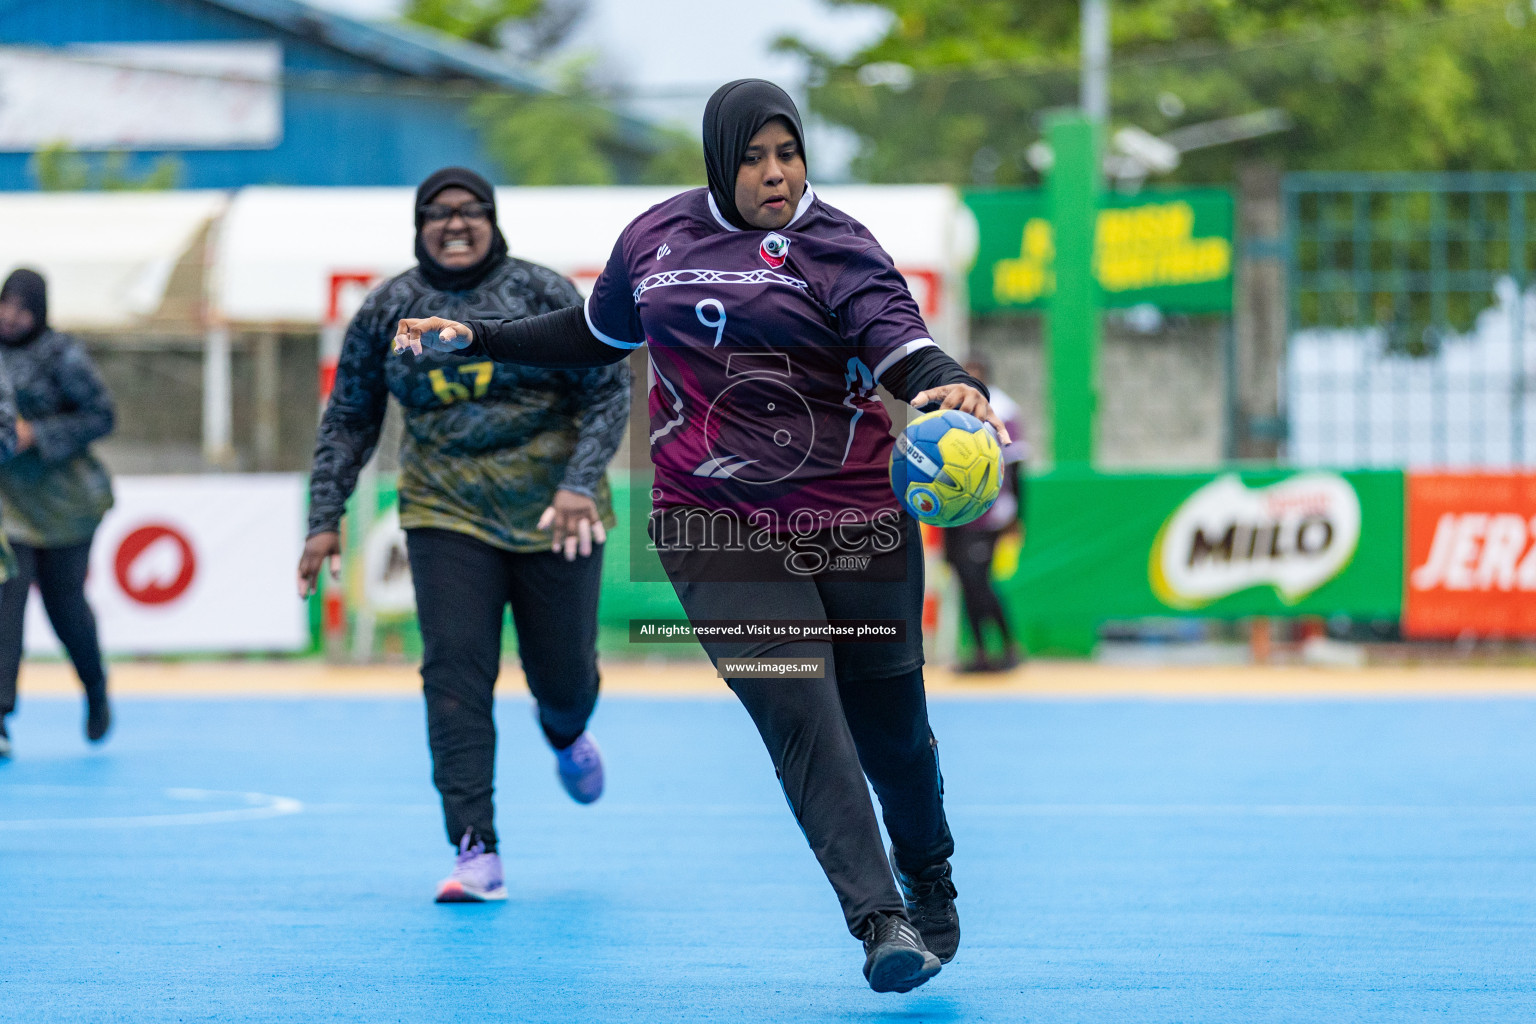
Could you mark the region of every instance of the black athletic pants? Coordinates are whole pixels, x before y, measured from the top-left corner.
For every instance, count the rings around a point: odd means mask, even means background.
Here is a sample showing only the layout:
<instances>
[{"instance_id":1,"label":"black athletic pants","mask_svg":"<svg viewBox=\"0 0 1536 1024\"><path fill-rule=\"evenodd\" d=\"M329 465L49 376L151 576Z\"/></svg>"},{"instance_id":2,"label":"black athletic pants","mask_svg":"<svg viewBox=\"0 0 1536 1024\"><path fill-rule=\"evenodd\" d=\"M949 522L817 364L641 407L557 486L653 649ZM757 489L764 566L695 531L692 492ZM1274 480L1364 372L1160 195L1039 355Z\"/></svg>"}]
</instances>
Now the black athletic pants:
<instances>
[{"instance_id":1,"label":"black athletic pants","mask_svg":"<svg viewBox=\"0 0 1536 1024\"><path fill-rule=\"evenodd\" d=\"M496 850L493 798L496 740L493 693L500 666L504 609L510 602L522 666L538 708L539 722L551 744L562 749L581 735L595 706L599 684L595 646L602 549L598 544L592 555L570 561L552 552L516 553L497 548L466 535L439 529L408 529L407 544L424 646L422 670L434 783L441 796L449 842L456 845L467 831L490 851Z\"/></svg>"},{"instance_id":2,"label":"black athletic pants","mask_svg":"<svg viewBox=\"0 0 1536 1024\"><path fill-rule=\"evenodd\" d=\"M991 579L992 562L1002 531L957 529L945 530L945 557L957 575L964 598L964 605L970 628L975 640L979 658L986 655L985 623L994 623L1005 645L1012 643L1012 636L1003 607Z\"/></svg>"},{"instance_id":3,"label":"black athletic pants","mask_svg":"<svg viewBox=\"0 0 1536 1024\"><path fill-rule=\"evenodd\" d=\"M64 547L33 548L13 543L18 574L0 586L0 718L14 711L19 668L23 653L23 629L25 609L29 590L35 581L53 629L63 645L89 697L97 699L105 695L107 683L100 650L95 619L84 595L91 541Z\"/></svg>"},{"instance_id":4,"label":"black athletic pants","mask_svg":"<svg viewBox=\"0 0 1536 1024\"><path fill-rule=\"evenodd\" d=\"M883 578L860 578L860 573L812 575L762 573L763 560L754 559L750 574L728 583L720 566L731 558L679 546L677 537L656 529L658 552L690 620L904 620L909 633L902 643L706 642L703 646L717 665L721 657L825 658L826 678L726 680L757 725L791 808L844 910L849 931L861 938L873 913L904 914L903 904L886 859L868 785L878 794L882 815L901 869L912 874L950 858L954 847L943 809L937 746L929 725L922 679L922 550L915 523L904 523L905 540L897 551L879 558L864 574L881 577L879 561L897 563Z\"/></svg>"}]
</instances>

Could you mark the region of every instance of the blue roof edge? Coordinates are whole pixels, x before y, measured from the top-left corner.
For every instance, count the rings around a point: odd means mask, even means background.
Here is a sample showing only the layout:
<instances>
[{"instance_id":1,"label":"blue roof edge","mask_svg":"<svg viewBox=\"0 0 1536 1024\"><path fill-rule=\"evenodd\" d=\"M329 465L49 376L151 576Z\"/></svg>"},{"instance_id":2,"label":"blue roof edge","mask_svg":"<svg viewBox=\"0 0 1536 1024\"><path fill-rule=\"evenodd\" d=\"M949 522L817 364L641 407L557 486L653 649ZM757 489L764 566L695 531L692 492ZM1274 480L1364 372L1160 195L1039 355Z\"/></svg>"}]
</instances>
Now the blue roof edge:
<instances>
[{"instance_id":1,"label":"blue roof edge","mask_svg":"<svg viewBox=\"0 0 1536 1024\"><path fill-rule=\"evenodd\" d=\"M429 29L396 23L370 22L319 8L299 0L202 0L208 4L270 24L295 35L310 38L404 74L422 77L436 77L444 72L488 82L517 92L549 95L555 90L486 47L454 39ZM656 126L633 115L613 110L620 123L623 142L638 150L654 149L657 132Z\"/></svg>"},{"instance_id":2,"label":"blue roof edge","mask_svg":"<svg viewBox=\"0 0 1536 1024\"><path fill-rule=\"evenodd\" d=\"M550 93L549 86L484 47L454 39L428 30L395 24L367 22L297 0L202 0L202 2L264 22L298 36L310 38L401 73L428 78L446 71L525 92Z\"/></svg>"}]
</instances>

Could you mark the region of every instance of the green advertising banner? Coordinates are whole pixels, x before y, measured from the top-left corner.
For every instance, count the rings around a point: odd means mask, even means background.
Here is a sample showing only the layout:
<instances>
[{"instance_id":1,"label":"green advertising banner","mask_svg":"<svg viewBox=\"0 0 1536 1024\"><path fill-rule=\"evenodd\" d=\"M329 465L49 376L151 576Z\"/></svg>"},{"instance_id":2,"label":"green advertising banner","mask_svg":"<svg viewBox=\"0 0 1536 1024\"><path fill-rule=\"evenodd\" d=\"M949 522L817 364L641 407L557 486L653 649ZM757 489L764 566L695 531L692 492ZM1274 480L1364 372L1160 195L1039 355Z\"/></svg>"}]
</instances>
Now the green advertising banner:
<instances>
[{"instance_id":1,"label":"green advertising banner","mask_svg":"<svg viewBox=\"0 0 1536 1024\"><path fill-rule=\"evenodd\" d=\"M1123 308L1150 303L1168 312L1223 312L1232 309L1234 234L1234 202L1230 193L1222 188L1172 191L1146 191L1133 196L1105 193L1095 232L1094 269L1104 308ZM1054 239L1046 193L1038 190L968 192L964 198L977 220L979 231L977 258L968 280L971 310L978 313L1040 309L1054 290Z\"/></svg>"},{"instance_id":2,"label":"green advertising banner","mask_svg":"<svg viewBox=\"0 0 1536 1024\"><path fill-rule=\"evenodd\" d=\"M413 590L409 581L408 563L399 528L396 482L392 475L378 475L370 487L362 483L347 505L342 583L347 614L354 630L363 615L382 636L391 630L403 636L402 654L411 659L420 655L420 642L415 622ZM599 647L605 650L625 650L627 646L631 619L681 619L684 615L672 586L664 579L658 558L642 544L631 550L631 499L628 474L611 470L609 476L617 522L604 545L602 586L599 610ZM515 647L515 634L508 624L505 642L509 650ZM654 568L635 566L637 556L654 563ZM324 573L321 585L330 586L329 573Z\"/></svg>"},{"instance_id":3,"label":"green advertising banner","mask_svg":"<svg viewBox=\"0 0 1536 1024\"><path fill-rule=\"evenodd\" d=\"M1168 475L1115 475L1060 471L1029 480L1025 545L1015 572L1001 584L1013 618L1039 647L1041 637L1083 632L1109 620L1176 615L1234 618L1256 615L1344 614L1364 618L1397 618L1402 608L1404 521L1404 475L1400 472L1267 471Z\"/></svg>"}]
</instances>

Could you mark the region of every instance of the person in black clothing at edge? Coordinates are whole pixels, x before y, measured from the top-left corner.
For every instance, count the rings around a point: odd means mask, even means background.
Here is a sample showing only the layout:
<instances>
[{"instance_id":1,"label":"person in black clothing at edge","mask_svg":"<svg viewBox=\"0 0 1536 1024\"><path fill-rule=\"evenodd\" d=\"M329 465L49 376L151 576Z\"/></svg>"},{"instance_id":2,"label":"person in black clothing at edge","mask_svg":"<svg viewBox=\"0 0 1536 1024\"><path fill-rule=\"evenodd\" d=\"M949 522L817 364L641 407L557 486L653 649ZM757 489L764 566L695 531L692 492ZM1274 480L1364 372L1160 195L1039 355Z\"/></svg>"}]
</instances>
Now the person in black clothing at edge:
<instances>
[{"instance_id":1,"label":"person in black clothing at edge","mask_svg":"<svg viewBox=\"0 0 1536 1024\"><path fill-rule=\"evenodd\" d=\"M310 485L309 535L298 567L300 593L312 593L324 562L337 572L343 507L378 440L391 393L405 414L398 496L424 645L422 670L434 783L442 798L448 837L459 850L452 873L437 886L438 902L475 902L507 898L493 818L493 781L496 741L493 690L499 672L504 609L510 603L521 661L545 737L556 752L557 775L572 798L586 804L599 798L604 778L600 753L585 728L597 700L596 619L605 528L614 522L605 470L621 441L630 406L630 374L625 364L539 370L450 354L388 359L398 320L431 315L517 319L580 306L581 297L569 281L547 268L509 256L489 182L473 171L450 167L432 174L416 191L416 265L370 293L347 329L332 395L319 429Z\"/></svg>"},{"instance_id":2,"label":"person in black clothing at edge","mask_svg":"<svg viewBox=\"0 0 1536 1024\"><path fill-rule=\"evenodd\" d=\"M887 476L894 437L875 385L914 405L965 409L991 424L1007 440L980 384L934 344L901 275L865 227L818 199L808 183L800 118L790 97L768 81L742 80L723 85L705 106L703 138L709 186L684 193L643 213L625 229L585 306L525 320L409 318L400 323L396 351L455 350L503 361L552 366L608 365L647 343L652 375L653 540L690 621L895 619L908 626L897 640L867 643L812 639L702 640L704 647L759 729L796 818L840 901L849 930L865 944L864 975L875 991L907 991L931 979L958 949L959 929L936 743L928 723L921 666L922 552L915 521L900 511ZM817 665L820 678L774 678L775 666ZM884 851L865 777L879 798L892 849ZM771 651L772 662L743 663Z\"/></svg>"},{"instance_id":3,"label":"person in black clothing at edge","mask_svg":"<svg viewBox=\"0 0 1536 1024\"><path fill-rule=\"evenodd\" d=\"M114 404L82 344L72 337L49 328L45 279L33 270L17 269L0 288L0 361L8 395L14 387L15 407L0 415L7 432L14 421L14 443L0 462L0 496L4 534L13 552L14 572L0 589L0 758L12 751L4 719L15 710L18 675L23 653L23 627L28 591L36 583L48 616L83 685L86 698L85 736L93 743L104 739L111 725L106 676L94 616L84 592L93 535L113 501L109 473L88 449L92 442L110 433L114 425Z\"/></svg>"},{"instance_id":4,"label":"person in black clothing at edge","mask_svg":"<svg viewBox=\"0 0 1536 1024\"><path fill-rule=\"evenodd\" d=\"M944 531L944 555L960 583L965 611L975 647L971 658L957 668L962 672L997 672L1010 670L1020 664L1021 654L1008 621L1008 614L992 580L993 564L1000 539L1010 535L1022 541L1024 512L1025 484L1022 467L1029 454L1017 404L991 381L990 366L984 357L972 355L965 364L966 371L988 386L991 405L1008 429L1013 441L1003 449L1003 478L999 496L985 514L968 524ZM988 655L987 636L989 623L996 630L1002 648L999 658Z\"/></svg>"}]
</instances>

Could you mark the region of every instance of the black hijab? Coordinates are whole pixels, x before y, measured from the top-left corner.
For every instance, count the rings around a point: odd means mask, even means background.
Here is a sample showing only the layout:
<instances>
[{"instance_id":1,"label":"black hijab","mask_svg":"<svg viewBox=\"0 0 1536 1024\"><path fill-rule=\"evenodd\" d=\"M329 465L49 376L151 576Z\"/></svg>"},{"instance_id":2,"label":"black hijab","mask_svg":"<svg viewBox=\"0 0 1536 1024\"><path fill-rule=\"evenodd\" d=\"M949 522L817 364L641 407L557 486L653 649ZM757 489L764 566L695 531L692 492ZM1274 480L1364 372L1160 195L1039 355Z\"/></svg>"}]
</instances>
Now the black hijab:
<instances>
[{"instance_id":1,"label":"black hijab","mask_svg":"<svg viewBox=\"0 0 1536 1024\"><path fill-rule=\"evenodd\" d=\"M0 301L11 298L17 299L33 316L34 324L30 332L15 338L0 338L0 342L9 347L19 347L27 344L48 330L46 284L43 277L33 270L22 268L12 272L0 288Z\"/></svg>"},{"instance_id":2,"label":"black hijab","mask_svg":"<svg viewBox=\"0 0 1536 1024\"><path fill-rule=\"evenodd\" d=\"M473 171L460 167L446 167L435 172L422 182L417 191L415 201L415 220L416 234L414 251L423 275L435 289L450 291L464 291L476 287L500 262L508 253L507 243L497 223L494 188L486 179ZM446 267L432 258L424 244L421 232L425 220L420 208L431 203L438 193L449 187L460 187L472 193L478 200L490 206L491 245L485 256L475 264L460 268Z\"/></svg>"},{"instance_id":3,"label":"black hijab","mask_svg":"<svg viewBox=\"0 0 1536 1024\"><path fill-rule=\"evenodd\" d=\"M731 224L745 230L754 230L736 208L734 197L737 174L745 152L753 136L774 118L784 118L797 141L804 160L804 135L798 111L792 99L778 86L761 79L742 79L722 85L708 100L704 114L702 138L710 192L722 216Z\"/></svg>"}]
</instances>

